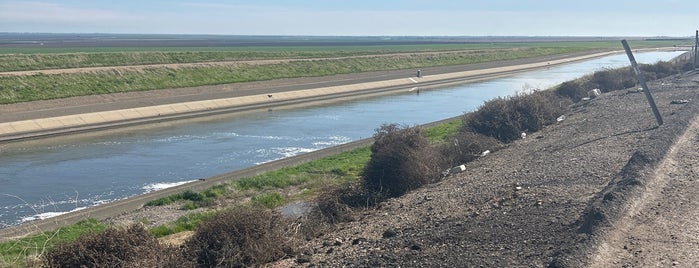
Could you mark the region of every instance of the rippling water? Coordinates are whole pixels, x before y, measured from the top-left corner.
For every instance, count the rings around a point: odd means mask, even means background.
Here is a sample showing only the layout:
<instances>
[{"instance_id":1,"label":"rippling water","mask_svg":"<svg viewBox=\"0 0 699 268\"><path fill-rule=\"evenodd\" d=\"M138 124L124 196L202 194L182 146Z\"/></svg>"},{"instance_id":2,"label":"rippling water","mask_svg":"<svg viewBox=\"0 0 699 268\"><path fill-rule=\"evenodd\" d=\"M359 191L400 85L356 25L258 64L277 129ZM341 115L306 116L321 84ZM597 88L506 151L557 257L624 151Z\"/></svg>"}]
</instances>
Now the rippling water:
<instances>
[{"instance_id":1,"label":"rippling water","mask_svg":"<svg viewBox=\"0 0 699 268\"><path fill-rule=\"evenodd\" d=\"M540 70L484 82L445 87L438 90L423 90L418 94L407 91L401 94L292 109L284 109L198 119L185 122L168 122L111 131L75 135L0 145L0 228L31 220L53 216L70 211L181 184L186 182L320 149L372 136L374 129L384 123L420 124L456 116L475 109L486 100L536 88L542 89L605 68L612 68L628 65L626 55L616 55L603 58ZM653 52L636 54L637 62L648 63L673 58L682 52Z\"/></svg>"}]
</instances>

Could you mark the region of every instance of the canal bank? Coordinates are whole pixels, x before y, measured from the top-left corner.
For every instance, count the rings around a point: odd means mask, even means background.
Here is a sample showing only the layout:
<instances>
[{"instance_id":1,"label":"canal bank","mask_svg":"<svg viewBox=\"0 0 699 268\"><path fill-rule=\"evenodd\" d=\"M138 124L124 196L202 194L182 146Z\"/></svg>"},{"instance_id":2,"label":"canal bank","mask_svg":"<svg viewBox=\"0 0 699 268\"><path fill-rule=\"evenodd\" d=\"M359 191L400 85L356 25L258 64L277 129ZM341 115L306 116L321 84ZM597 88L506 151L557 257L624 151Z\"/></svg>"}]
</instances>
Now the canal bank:
<instances>
[{"instance_id":1,"label":"canal bank","mask_svg":"<svg viewBox=\"0 0 699 268\"><path fill-rule=\"evenodd\" d=\"M55 161L58 165L46 174L54 174L50 177L40 176L37 178L43 178L43 180L36 183L41 183L42 186L48 183L47 179L51 179L59 181L63 185L67 184L66 180L71 179L75 177L79 177L82 173L78 174L79 173L74 174L69 172L69 170L72 171L79 167L66 168L65 164L70 162L74 160L77 155L71 152L67 152L65 153L61 153L61 155L69 155L71 159L66 161L64 160L53 159L56 157L50 156L47 160L43 160L38 163L38 165L32 163L30 171L34 174L36 170L45 166L51 161ZM94 160L97 159L104 158L103 154L100 152L98 156L87 155L83 157L87 160L89 170L85 172L94 175L98 175L97 177L93 176L89 176L84 179L82 184L75 184L79 187L86 187L85 183L89 181L89 184L101 183L95 179L114 179L118 178L107 173L99 168L95 166ZM424 105L426 100L425 98L432 94L431 92L424 92L426 93L419 96L415 96L415 94L404 94L404 99L418 101L419 105L417 106L420 110L424 109ZM454 107L459 107L456 113L452 113L452 116L464 111L463 109L467 109L463 101L463 92L458 94L449 96L448 99L452 99L457 100L457 106ZM214 129L210 128L205 131L207 133L213 132L215 133L221 131L220 129L227 131L233 131L237 132L234 137L239 137L245 133L230 127L233 126L237 126L241 125L236 123L222 128L218 128ZM138 152L128 154L128 158L138 158L142 154L153 154L153 149L158 149L158 147L162 147L162 143L161 145L156 144L156 148L138 148L143 149ZM21 166L16 172L10 169L9 173L4 173L0 169L0 173L7 174L17 174L12 176L23 181L31 180L23 175L32 175L30 174L25 174ZM188 137L194 135L202 135L200 134L186 134L185 136L181 136L185 134L178 134L172 138L157 138L156 143L161 143L160 140L172 142L175 142L183 137ZM222 147L220 141L217 137L204 136L200 139L210 141L216 143L212 146L218 147ZM538 71L534 73L528 74L528 76L542 77L546 73L558 73L559 71L552 70ZM320 112L316 111L314 112L310 112L314 121L317 119L319 114L323 116L335 116L334 113ZM157 153L157 156L160 156L160 160L154 160L157 161L150 164L163 161L170 162L174 162L175 159L161 155L161 153ZM108 145L117 144L124 144L130 146L128 142L110 140L106 143L102 142L98 142L101 147L103 143ZM133 166L129 166L129 170L122 168L118 168L118 174L125 175L129 175L126 177L130 177L133 175L123 174L135 169ZM504 84L498 84L491 88L499 88L512 87L506 84L512 84L511 81ZM179 144L175 144L179 151L177 152L186 152L189 154L194 153L184 149L180 149L184 145ZM16 191L11 191L9 192L21 196L27 200L30 200L28 195L20 193ZM195 166L199 164L195 163L183 164L174 163L172 167L185 165L188 166ZM308 133L320 133L324 131L306 131L300 134L303 138ZM276 137L264 138L264 143L269 143L270 139L275 140L278 138L284 138L283 136L281 137ZM428 122L436 120L447 117L448 116L438 116L430 120L426 120L421 122ZM81 188L80 193L81 197L86 196L89 192L86 191L85 188ZM204 157L216 162L220 153L216 152L215 156L214 158L208 157ZM224 172L228 170L235 170L227 165L226 166L224 171L217 171L220 173L212 173L215 174L219 174ZM90 149L88 150L81 150L90 153L97 151L101 151L104 149ZM185 173L177 170L172 169L173 174L178 174L178 176ZM106 159L104 160L109 160L109 167L116 166L120 166L115 164L112 160ZM370 123L367 127L372 128L378 126L379 123ZM24 157L20 157L20 159L17 163L23 166L25 165L23 158ZM434 91L435 94L443 95L446 90L441 90L439 91ZM396 102L397 97L393 96L388 99L392 102ZM482 99L474 99L476 105L482 103ZM109 206L110 203L104 206L108 206L106 211L111 211L115 208ZM35 160L38 156L36 154L33 154L28 156ZM85 147L82 145L74 146L70 144L70 148L74 148ZM124 179L118 179L119 183L122 184L127 183ZM200 149L203 146L196 143L194 148ZM436 102L443 106L446 104L443 100ZM406 103L398 102L397 104L401 106L401 107L406 106ZM290 113L285 111L286 112L280 112L279 115L285 115ZM135 178L140 182L148 178ZM585 72L589 72L589 67L583 69L583 73ZM125 149L118 149L119 152L123 154ZM361 107L362 111L366 109L366 104ZM524 81L515 83L516 84L529 83ZM213 172L211 167L204 167L208 170ZM373 113L376 114L380 114L389 115L385 112L380 113ZM55 192L58 190L54 187L52 187L52 191ZM484 92L492 92L492 89L482 91ZM13 182L9 181L9 187L11 188ZM309 120L305 119L300 122L310 122ZM138 143L138 147L146 147L139 143ZM226 145L224 150L230 152ZM137 204L139 198L136 198L134 202ZM464 92L475 92L471 89ZM254 128L260 128L260 125L255 125ZM354 111L352 116L356 117L357 115ZM201 177L202 179L202 175L196 176L196 174L194 178ZM497 94L512 94L503 92ZM83 210L74 212L80 214ZM339 117L340 121L346 121L341 119L344 117ZM202 126L195 126L198 130ZM179 154L179 158L186 155ZM52 218L54 223L58 219ZM390 109L386 111L391 111L395 112L395 110ZM163 170L165 169L156 167L156 169ZM483 99L489 99L493 97L486 97ZM212 175L204 175L203 177L208 177ZM277 135L289 135L287 134L274 134ZM385 104L379 104L379 106L385 106ZM365 118L361 121L365 121L369 118ZM5 160L15 161L8 158ZM509 80L511 79L498 79L501 80ZM363 137L368 137L365 133ZM24 181L23 183L17 187L24 185ZM102 185L100 189L105 189ZM261 132L263 133L272 133L270 132ZM396 120L394 119L385 119L388 120ZM393 122L401 122L400 120ZM432 111L428 113L435 113ZM136 161L139 162L145 162L143 161ZM294 126L300 126L299 124ZM151 177L149 174L147 177ZM209 182L209 179L205 180ZM355 127L349 127L352 128L357 128ZM203 132L197 132L200 133L205 133ZM177 179L175 178L169 178L172 179ZM590 65L586 63L585 65ZM415 115L410 116L414 117ZM52 220L49 220L50 223ZM170 170L169 168L166 170ZM94 216L95 214L91 214ZM468 86L471 87L472 85ZM263 134L268 135L270 134Z\"/></svg>"},{"instance_id":2,"label":"canal bank","mask_svg":"<svg viewBox=\"0 0 699 268\"><path fill-rule=\"evenodd\" d=\"M107 110L103 111L9 121L0 123L0 142L4 142L112 128L225 113L314 102L346 100L350 98L393 93L397 91L410 90L418 91L422 89L450 84L474 82L501 77L538 69L620 53L622 51L609 51L541 61L523 64L440 74L426 74L419 77L415 74L403 78L333 86L304 89L278 92L267 91L260 89L242 96L183 102L149 106Z\"/></svg>"}]
</instances>

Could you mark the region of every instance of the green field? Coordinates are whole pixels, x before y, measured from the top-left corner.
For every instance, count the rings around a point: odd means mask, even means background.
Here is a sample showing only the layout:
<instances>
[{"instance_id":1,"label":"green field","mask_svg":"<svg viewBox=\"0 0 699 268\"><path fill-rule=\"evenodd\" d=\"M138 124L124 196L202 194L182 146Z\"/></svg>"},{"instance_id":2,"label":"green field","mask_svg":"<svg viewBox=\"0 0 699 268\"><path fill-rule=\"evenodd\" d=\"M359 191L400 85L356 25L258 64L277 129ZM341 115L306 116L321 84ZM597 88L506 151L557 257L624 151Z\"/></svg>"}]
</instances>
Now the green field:
<instances>
[{"instance_id":1,"label":"green field","mask_svg":"<svg viewBox=\"0 0 699 268\"><path fill-rule=\"evenodd\" d=\"M620 48L619 43L610 41L598 41L596 42L550 42L528 43L481 43L459 44L402 45L360 46L325 46L293 47L139 47L42 48L0 48L0 72L65 68L135 65L229 61L275 59L289 59L312 58L344 57L401 53L476 50L506 49L519 48L557 48L598 49ZM677 44L677 41L633 41L629 43L635 48L672 46Z\"/></svg>"},{"instance_id":2,"label":"green field","mask_svg":"<svg viewBox=\"0 0 699 268\"><path fill-rule=\"evenodd\" d=\"M269 64L245 64L217 66L177 67L149 67L142 70L114 70L84 73L40 74L16 76L0 76L0 104L4 104L91 95L246 82L298 77L311 77L362 72L421 68L437 66L468 64L535 57L603 49L618 49L621 45L611 41L592 42L487 43L416 45L288 47L172 48L49 48L45 49L27 48L0 49L0 71L132 65L274 59L292 59L288 62ZM679 41L631 41L633 48L673 46ZM411 52L447 52L436 54L411 54ZM355 57L367 55L383 55L380 57ZM334 57L351 57L339 59Z\"/></svg>"}]
</instances>

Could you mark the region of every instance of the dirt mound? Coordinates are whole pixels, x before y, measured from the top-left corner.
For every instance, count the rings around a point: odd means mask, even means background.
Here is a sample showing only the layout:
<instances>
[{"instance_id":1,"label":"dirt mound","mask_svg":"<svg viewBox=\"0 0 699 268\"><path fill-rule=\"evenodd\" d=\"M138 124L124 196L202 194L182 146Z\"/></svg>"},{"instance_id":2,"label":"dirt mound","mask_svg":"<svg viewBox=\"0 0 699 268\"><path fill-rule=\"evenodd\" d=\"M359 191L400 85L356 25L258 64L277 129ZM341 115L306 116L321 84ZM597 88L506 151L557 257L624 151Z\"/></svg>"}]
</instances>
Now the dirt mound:
<instances>
[{"instance_id":1,"label":"dirt mound","mask_svg":"<svg viewBox=\"0 0 699 268\"><path fill-rule=\"evenodd\" d=\"M482 266L491 267L514 266L580 266L586 264L590 255L594 253L601 230L617 219L629 201L642 191L648 174L653 171L699 110L697 101L699 74L687 74L672 77L649 84L666 124L658 128L643 94L625 90L608 93L590 101L578 104L562 121L514 142L505 148L466 165L466 171L384 203L377 209L364 211L355 222L340 224L337 231L311 242L297 262L305 266L440 266L463 267ZM674 105L671 100L686 99L688 103Z\"/></svg>"}]
</instances>

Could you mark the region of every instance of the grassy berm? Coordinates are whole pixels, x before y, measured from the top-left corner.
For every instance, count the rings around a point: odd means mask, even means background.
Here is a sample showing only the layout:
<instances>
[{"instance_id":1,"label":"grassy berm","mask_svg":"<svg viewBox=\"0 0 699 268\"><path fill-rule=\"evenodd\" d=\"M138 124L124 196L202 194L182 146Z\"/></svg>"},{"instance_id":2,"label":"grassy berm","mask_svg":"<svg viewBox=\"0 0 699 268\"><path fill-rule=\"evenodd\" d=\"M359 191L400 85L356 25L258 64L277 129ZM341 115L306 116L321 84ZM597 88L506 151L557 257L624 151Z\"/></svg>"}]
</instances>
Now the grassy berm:
<instances>
[{"instance_id":1,"label":"grassy berm","mask_svg":"<svg viewBox=\"0 0 699 268\"><path fill-rule=\"evenodd\" d=\"M193 227L194 231L176 246L163 243L139 226L108 228L50 248L36 261L54 267L172 267L243 267L265 265L276 267L299 266L308 267L379 266L428 267L550 267L585 266L604 228L618 218L630 195L616 191L612 202L602 192L617 184L628 163L653 167L699 112L696 102L670 104L673 99L697 100L699 75L669 63L642 66L647 79L664 78L649 83L666 124L658 127L629 69L605 70L555 88L491 100L474 112L465 114L459 127L445 137L427 139L423 128L388 124L377 128L370 158L356 180L336 184L310 196L315 196L310 212L299 218L284 218L277 211L253 205L224 209L208 215ZM604 94L590 100L582 99L591 88L600 88ZM465 164L465 171L448 174L443 171L461 164ZM195 193L187 193L183 199L199 199ZM638 157L638 151L646 152L645 157Z\"/></svg>"}]
</instances>

